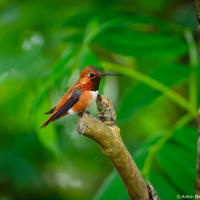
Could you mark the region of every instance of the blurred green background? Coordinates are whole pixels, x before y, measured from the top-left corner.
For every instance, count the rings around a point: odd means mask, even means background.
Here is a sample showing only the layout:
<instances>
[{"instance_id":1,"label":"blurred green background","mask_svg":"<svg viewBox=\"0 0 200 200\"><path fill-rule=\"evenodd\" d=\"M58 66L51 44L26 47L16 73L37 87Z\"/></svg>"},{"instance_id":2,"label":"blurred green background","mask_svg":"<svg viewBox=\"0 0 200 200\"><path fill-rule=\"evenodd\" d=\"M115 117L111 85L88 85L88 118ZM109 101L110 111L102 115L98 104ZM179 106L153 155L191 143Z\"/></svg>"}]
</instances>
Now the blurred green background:
<instances>
[{"instance_id":1,"label":"blurred green background","mask_svg":"<svg viewBox=\"0 0 200 200\"><path fill-rule=\"evenodd\" d=\"M86 200L90 199L101 200L124 200L129 199L126 191L120 179L109 160L103 156L98 146L92 141L77 133L76 128L77 116L68 116L61 119L41 130L40 127L47 118L43 113L47 111L55 105L69 87L77 80L80 70L88 64L98 66L102 71L122 73L122 77L105 78L101 84L100 93L105 95L111 99L117 112L117 122L120 127L123 140L146 179L151 181L162 200L176 199L176 194L194 194L194 188L196 169L196 154L197 132L196 120L198 104L199 69L195 12L193 2L189 0L133 0L95 0L60 1L52 0L0 0L0 199L4 200L21 199L59 199ZM96 116L95 103L89 110Z\"/></svg>"}]
</instances>

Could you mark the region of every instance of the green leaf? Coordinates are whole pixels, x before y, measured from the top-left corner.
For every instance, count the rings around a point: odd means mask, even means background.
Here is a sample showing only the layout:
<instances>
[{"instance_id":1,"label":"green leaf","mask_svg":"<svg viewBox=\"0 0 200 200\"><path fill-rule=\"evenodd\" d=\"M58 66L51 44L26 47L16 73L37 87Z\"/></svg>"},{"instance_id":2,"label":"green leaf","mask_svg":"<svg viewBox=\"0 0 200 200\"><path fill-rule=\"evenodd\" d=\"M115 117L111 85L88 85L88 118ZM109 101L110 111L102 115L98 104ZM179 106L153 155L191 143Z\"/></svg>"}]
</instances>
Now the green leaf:
<instances>
[{"instance_id":1,"label":"green leaf","mask_svg":"<svg viewBox=\"0 0 200 200\"><path fill-rule=\"evenodd\" d=\"M194 194L194 187L196 170L196 148L192 147L197 145L197 130L194 128L188 127L179 129L173 132L172 138L167 141L162 148L158 151L157 156L158 159L154 162L151 171L150 169L149 180L152 184L157 192L161 200L175 199L178 194ZM118 195L120 195L121 199L127 199L127 193L118 174L116 172L112 172L108 177L100 188L96 195L94 199L96 200L105 199L109 197L108 199L118 199ZM134 153L133 157L137 165L141 169L151 145L155 143L160 138L156 138L145 143ZM181 138L190 138L190 140L184 140ZM186 149L185 146L190 147L192 148ZM176 142L179 141L179 143Z\"/></svg>"},{"instance_id":2,"label":"green leaf","mask_svg":"<svg viewBox=\"0 0 200 200\"><path fill-rule=\"evenodd\" d=\"M102 68L99 63L95 55L90 48L86 45L82 47L80 52L79 61L79 69L81 69L81 70L87 66L88 65L93 65L97 67L102 70Z\"/></svg>"},{"instance_id":3,"label":"green leaf","mask_svg":"<svg viewBox=\"0 0 200 200\"><path fill-rule=\"evenodd\" d=\"M50 125L49 126L42 129L39 129L39 127L37 127L37 132L36 130L38 138L42 145L52 152L57 158L60 156L60 150L58 146L58 140L56 130L55 128L52 124Z\"/></svg>"},{"instance_id":4,"label":"green leaf","mask_svg":"<svg viewBox=\"0 0 200 200\"><path fill-rule=\"evenodd\" d=\"M31 115L34 115L40 105L44 100L47 97L49 89L56 81L57 85L65 76L69 76L72 70L71 60L72 62L73 58L74 54L75 56L76 50L74 46L75 45L69 45L67 49L64 51L62 56L52 71L50 77L49 75L48 80L45 84L44 83L42 88L40 88L39 93L34 103L31 111Z\"/></svg>"},{"instance_id":5,"label":"green leaf","mask_svg":"<svg viewBox=\"0 0 200 200\"><path fill-rule=\"evenodd\" d=\"M116 172L112 172L114 173L111 173L95 196L94 199L95 200L115 199L118 200L128 200L129 198L129 197L119 175L118 176ZM118 190L115 189L118 188Z\"/></svg>"},{"instance_id":6,"label":"green leaf","mask_svg":"<svg viewBox=\"0 0 200 200\"><path fill-rule=\"evenodd\" d=\"M174 132L174 135L172 139L165 145L160 149L158 156L158 160L161 167L163 171L168 177L173 184L174 185L184 194L193 194L195 193L194 188L195 190L194 183L195 185L196 169L196 158L197 130L194 128L183 128Z\"/></svg>"},{"instance_id":7,"label":"green leaf","mask_svg":"<svg viewBox=\"0 0 200 200\"><path fill-rule=\"evenodd\" d=\"M55 126L54 124L49 124L48 126L41 129L42 124L47 120L49 116L43 114L49 109L48 103L47 105L46 102L43 102L39 107L37 111L34 116L34 127L35 131L37 134L38 138L41 143L45 147L49 150L57 157L60 155L60 151L58 145L58 140L56 131Z\"/></svg>"},{"instance_id":8,"label":"green leaf","mask_svg":"<svg viewBox=\"0 0 200 200\"><path fill-rule=\"evenodd\" d=\"M128 28L114 29L105 31L101 34L99 34L95 40L96 43L111 51L116 53L121 54L128 56L133 56L139 58L154 58L159 59L163 58L172 59L184 54L188 51L188 47L182 36L174 33L170 33L166 32L165 33L159 32L152 33L148 31L142 31L134 30L134 26L132 29Z\"/></svg>"},{"instance_id":9,"label":"green leaf","mask_svg":"<svg viewBox=\"0 0 200 200\"><path fill-rule=\"evenodd\" d=\"M163 147L160 151L158 157L160 165L170 181L183 193L188 194L194 194L194 187L196 170L196 160L196 156L195 152L191 151L189 151L178 145L178 149L176 144L169 143ZM187 180L187 182L184 181Z\"/></svg>"},{"instance_id":10,"label":"green leaf","mask_svg":"<svg viewBox=\"0 0 200 200\"><path fill-rule=\"evenodd\" d=\"M176 196L181 193L177 191L170 182L171 181L167 180L165 175L161 173L155 172L151 172L150 177L151 184L152 184L158 195L161 200L177 199L176 198Z\"/></svg>"},{"instance_id":11,"label":"green leaf","mask_svg":"<svg viewBox=\"0 0 200 200\"><path fill-rule=\"evenodd\" d=\"M198 138L197 131L197 130L193 128L189 127L185 127L183 131L183 129L180 129L176 130L175 135L174 133L173 139L174 143L182 146L184 149L189 150L195 152L197 148L196 146L197 136ZM182 133L184 130L184 136L183 138ZM190 145L193 144L195 145ZM194 156L197 154L193 155ZM189 141L191 142L188 142Z\"/></svg>"},{"instance_id":12,"label":"green leaf","mask_svg":"<svg viewBox=\"0 0 200 200\"><path fill-rule=\"evenodd\" d=\"M13 70L17 72L21 72L26 78L31 76L35 76L38 78L43 71L44 70L44 66L48 63L46 57L45 59L42 55L41 56L42 52L41 48L34 48L29 51L18 54L12 54L4 53L0 54L0 74L6 72L12 72Z\"/></svg>"},{"instance_id":13,"label":"green leaf","mask_svg":"<svg viewBox=\"0 0 200 200\"><path fill-rule=\"evenodd\" d=\"M125 22L121 19L120 18L116 18L116 19L109 20L103 23L99 23L98 20L93 20L87 25L84 39L83 43L84 45L88 44L87 45L93 40L94 40L95 37L106 30L112 27L119 26L125 23L126 24L126 22Z\"/></svg>"},{"instance_id":14,"label":"green leaf","mask_svg":"<svg viewBox=\"0 0 200 200\"><path fill-rule=\"evenodd\" d=\"M135 86L132 87L123 98L120 105L118 113L118 117L119 121L121 121L129 119L141 109L150 104L158 98L161 94L150 87L142 83L140 83ZM169 64L155 69L150 76L156 80L162 83L169 88L179 83L188 78L191 72L189 67L182 65L174 63L173 64Z\"/></svg>"},{"instance_id":15,"label":"green leaf","mask_svg":"<svg viewBox=\"0 0 200 200\"><path fill-rule=\"evenodd\" d=\"M85 27L90 19L93 17L94 17L95 12L93 9L92 11L86 12L80 12L75 15L71 16L72 17L67 17L69 18L65 21L64 26L76 28L85 28Z\"/></svg>"},{"instance_id":16,"label":"green leaf","mask_svg":"<svg viewBox=\"0 0 200 200\"><path fill-rule=\"evenodd\" d=\"M30 183L34 185L38 184L38 180L40 175L38 172L36 167L33 162L20 153L19 149L18 149L12 144L14 146L1 149L0 156L0 170L2 175L1 176L1 182L9 179L15 187L19 186L24 189L28 188Z\"/></svg>"},{"instance_id":17,"label":"green leaf","mask_svg":"<svg viewBox=\"0 0 200 200\"><path fill-rule=\"evenodd\" d=\"M173 25L162 20L154 17L142 14L134 13L129 14L129 13L116 12L116 11L108 9L109 10L104 9L103 13L101 9L97 10L93 9L88 11L83 12L79 12L79 13L70 17L66 20L64 25L65 25L69 27L80 29L84 29L90 20L96 18L101 23L118 18L120 18L125 22L127 22L132 25L136 27L141 27L145 25L145 26L154 27L154 28L158 26L160 28L168 30L174 28L181 28L177 26L179 25Z\"/></svg>"},{"instance_id":18,"label":"green leaf","mask_svg":"<svg viewBox=\"0 0 200 200\"><path fill-rule=\"evenodd\" d=\"M56 82L58 84L62 78L66 76L66 75L70 76L69 75L72 70L71 62L76 51L73 45L70 45L63 54L64 54L57 64L54 68L48 81L44 84L42 89L41 89L39 94L35 101L34 105L33 105L31 113L32 123L37 133L38 137L42 144L55 154L57 157L59 154L59 150L57 142L57 137L56 132L54 126L50 125L42 129L40 129L40 127L44 121L48 118L48 116L43 114L43 113L47 112L50 108L51 103L47 104L48 100L49 100L48 95L48 91L52 84Z\"/></svg>"}]
</instances>

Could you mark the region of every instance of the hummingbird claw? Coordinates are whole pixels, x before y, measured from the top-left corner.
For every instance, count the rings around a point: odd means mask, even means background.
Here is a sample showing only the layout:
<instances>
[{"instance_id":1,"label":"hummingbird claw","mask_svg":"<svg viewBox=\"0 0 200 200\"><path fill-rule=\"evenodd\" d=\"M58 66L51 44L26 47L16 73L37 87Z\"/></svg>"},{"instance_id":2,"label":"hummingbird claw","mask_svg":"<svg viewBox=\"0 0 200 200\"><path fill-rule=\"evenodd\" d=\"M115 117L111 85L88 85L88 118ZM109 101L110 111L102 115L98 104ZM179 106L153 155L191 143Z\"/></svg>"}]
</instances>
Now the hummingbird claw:
<instances>
[{"instance_id":1,"label":"hummingbird claw","mask_svg":"<svg viewBox=\"0 0 200 200\"><path fill-rule=\"evenodd\" d=\"M90 115L90 112L88 111L84 111L82 112L81 112L78 114L81 118L83 114L84 113L85 113L89 115Z\"/></svg>"},{"instance_id":2,"label":"hummingbird claw","mask_svg":"<svg viewBox=\"0 0 200 200\"><path fill-rule=\"evenodd\" d=\"M90 115L90 112L86 110L85 112L84 110L85 113Z\"/></svg>"}]
</instances>

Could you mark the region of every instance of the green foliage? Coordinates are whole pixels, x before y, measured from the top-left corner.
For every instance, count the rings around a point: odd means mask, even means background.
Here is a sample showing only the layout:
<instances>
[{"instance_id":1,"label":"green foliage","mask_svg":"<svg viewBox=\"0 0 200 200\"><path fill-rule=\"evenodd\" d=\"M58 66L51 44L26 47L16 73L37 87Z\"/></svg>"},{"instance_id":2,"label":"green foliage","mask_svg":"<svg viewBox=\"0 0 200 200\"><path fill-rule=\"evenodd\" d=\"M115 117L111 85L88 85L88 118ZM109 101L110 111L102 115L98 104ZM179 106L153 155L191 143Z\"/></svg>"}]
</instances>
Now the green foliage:
<instances>
[{"instance_id":1,"label":"green foliage","mask_svg":"<svg viewBox=\"0 0 200 200\"><path fill-rule=\"evenodd\" d=\"M194 16L191 11L192 2L171 1L161 0L156 3L152 0L118 1L39 1L11 1L5 0L0 2L1 9L0 16L0 112L1 116L0 125L0 199L96 199L128 199L128 195L119 177L107 159L103 157L96 144L76 133L76 117L68 116L53 123L43 129L39 129L48 116L43 114L54 106L65 92L77 79L78 73L87 65L94 65L103 71L120 73L124 76L102 79L99 92L106 94L113 102L116 109L118 123L121 128L121 133L126 145L146 179L151 181L162 200L169 199L175 199L177 194L194 194L197 130L195 120L197 115L199 82L199 57L194 34L196 29ZM92 113L96 114L96 110L92 108Z\"/></svg>"},{"instance_id":2,"label":"green foliage","mask_svg":"<svg viewBox=\"0 0 200 200\"><path fill-rule=\"evenodd\" d=\"M133 56L137 58L143 58L145 54L145 58L157 58L172 59L178 56L182 55L187 52L187 46L184 41L180 36L167 33L153 33L150 31L148 32L138 31L136 27L134 31L134 26L130 29L121 29L120 31L116 28L107 32L105 32L98 37L97 38L97 43L101 45L107 49L113 52L128 56ZM119 40L117 39L123 34L123 38ZM104 34L109 35L104 39ZM174 48L170 48L173 44Z\"/></svg>"},{"instance_id":3,"label":"green foliage","mask_svg":"<svg viewBox=\"0 0 200 200\"><path fill-rule=\"evenodd\" d=\"M149 173L149 179L154 186L157 191L160 198L164 200L171 199L175 199L177 194L194 194L195 171L196 155L196 148L192 145L197 143L197 138L196 129L190 127L186 127L174 131L172 137L166 141L166 143L162 145L155 156L154 160L153 169ZM97 194L95 198L96 200L105 199L124 199L128 199L127 193L119 176L117 173L112 173L114 174L110 175L101 187ZM140 168L141 169L144 163L144 161L152 144L152 140L143 145L134 153L133 157ZM181 139L183 138L187 138L186 140Z\"/></svg>"},{"instance_id":4,"label":"green foliage","mask_svg":"<svg viewBox=\"0 0 200 200\"><path fill-rule=\"evenodd\" d=\"M121 120L122 119L128 119L140 109L145 106L152 103L154 101L162 94L155 90L157 88L150 87L150 85L149 84L139 83L128 91L126 95L124 97L119 109L119 114L118 118ZM168 87L172 87L175 85L188 79L188 75L191 73L191 69L187 66L185 66L175 63L172 63L165 65L155 69L152 72L149 76L150 77L157 81L158 81Z\"/></svg>"}]
</instances>

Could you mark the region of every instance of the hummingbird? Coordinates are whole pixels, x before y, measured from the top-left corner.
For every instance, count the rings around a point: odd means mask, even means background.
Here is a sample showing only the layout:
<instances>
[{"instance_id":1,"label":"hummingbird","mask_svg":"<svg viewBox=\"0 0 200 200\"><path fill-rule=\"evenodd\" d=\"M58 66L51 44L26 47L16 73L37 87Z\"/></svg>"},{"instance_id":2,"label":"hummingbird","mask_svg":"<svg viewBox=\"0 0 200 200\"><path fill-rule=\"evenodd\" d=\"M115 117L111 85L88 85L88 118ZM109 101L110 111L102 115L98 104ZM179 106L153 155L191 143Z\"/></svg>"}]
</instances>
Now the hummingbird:
<instances>
[{"instance_id":1,"label":"hummingbird","mask_svg":"<svg viewBox=\"0 0 200 200\"><path fill-rule=\"evenodd\" d=\"M46 127L49 123L69 114L79 114L85 111L91 105L93 101L95 101L98 95L99 85L102 77L107 76L119 76L122 74L117 74L105 73L101 72L97 67L90 65L89 65L83 69L80 73L80 75L78 81L70 87L64 95L60 100L57 105L46 113L44 114L51 114L47 121L43 124L41 128Z\"/></svg>"}]
</instances>

